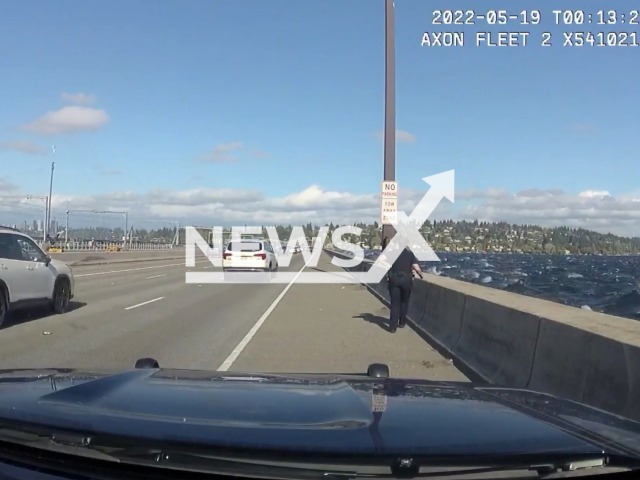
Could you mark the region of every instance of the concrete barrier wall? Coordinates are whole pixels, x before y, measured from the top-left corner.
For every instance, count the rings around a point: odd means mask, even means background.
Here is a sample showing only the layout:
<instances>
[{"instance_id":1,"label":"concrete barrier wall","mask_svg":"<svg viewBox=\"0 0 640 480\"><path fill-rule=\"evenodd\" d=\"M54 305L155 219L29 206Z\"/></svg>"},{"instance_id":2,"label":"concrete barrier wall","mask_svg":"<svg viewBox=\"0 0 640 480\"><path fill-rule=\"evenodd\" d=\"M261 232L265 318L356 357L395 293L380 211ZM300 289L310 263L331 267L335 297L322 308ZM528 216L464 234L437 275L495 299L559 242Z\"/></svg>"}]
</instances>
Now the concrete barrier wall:
<instances>
[{"instance_id":1,"label":"concrete barrier wall","mask_svg":"<svg viewBox=\"0 0 640 480\"><path fill-rule=\"evenodd\" d=\"M455 359L480 377L491 383L510 387L527 388L583 403L609 412L640 421L640 321L602 314L439 276L427 275L425 281L417 280L412 295L409 313L409 323L420 333L446 350ZM367 286L388 300L388 290L385 282ZM332 255L344 255L328 251Z\"/></svg>"},{"instance_id":2,"label":"concrete barrier wall","mask_svg":"<svg viewBox=\"0 0 640 480\"><path fill-rule=\"evenodd\" d=\"M534 357L540 318L473 295L465 295L462 322L459 338L451 350L463 361L472 367L484 377L495 383L521 388L527 387ZM447 308L444 303L440 308Z\"/></svg>"},{"instance_id":3,"label":"concrete barrier wall","mask_svg":"<svg viewBox=\"0 0 640 480\"><path fill-rule=\"evenodd\" d=\"M591 312L591 315L575 315L567 314L562 320L547 317L541 319L535 358L528 387L532 389L546 391L634 419L640 421L640 322L633 320Z\"/></svg>"},{"instance_id":4,"label":"concrete barrier wall","mask_svg":"<svg viewBox=\"0 0 640 480\"><path fill-rule=\"evenodd\" d=\"M451 288L427 282L416 282L416 289L420 290L422 289L426 290L426 297L425 308L420 319L412 317L417 324L418 327L428 332L432 336L443 346L450 351L457 343L461 335L464 310L466 299L465 295Z\"/></svg>"}]
</instances>

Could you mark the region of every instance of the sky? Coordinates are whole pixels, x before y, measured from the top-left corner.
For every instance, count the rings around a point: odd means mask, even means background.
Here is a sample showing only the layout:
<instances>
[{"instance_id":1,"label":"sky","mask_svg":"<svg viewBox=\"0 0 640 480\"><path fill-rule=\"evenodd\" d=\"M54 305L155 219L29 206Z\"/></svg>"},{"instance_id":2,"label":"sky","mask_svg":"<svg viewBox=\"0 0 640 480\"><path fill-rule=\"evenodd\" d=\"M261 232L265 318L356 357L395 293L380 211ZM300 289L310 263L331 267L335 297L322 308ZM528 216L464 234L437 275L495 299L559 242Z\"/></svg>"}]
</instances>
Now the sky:
<instances>
[{"instance_id":1,"label":"sky","mask_svg":"<svg viewBox=\"0 0 640 480\"><path fill-rule=\"evenodd\" d=\"M38 199L20 200L26 195L48 195L51 161L55 161L53 216L64 216L64 210L128 211L133 222L209 225L378 221L383 168L384 84L384 0L209 0L129 2L118 0L95 2L24 0L5 4L0 21L0 205L0 223L25 217L25 201L35 213L41 209ZM640 43L640 25L632 25L629 1L564 1L565 10L581 9L586 17L583 25L557 25L549 1L512 2L395 0L396 65L396 169L401 209L409 213L429 187L421 178L455 169L456 203L444 199L433 217L583 227L625 235L640 235L640 168L638 152L640 98L634 85L640 77L639 46L564 46L563 32L636 32L626 41ZM542 17L538 26L511 19L506 25L490 25L478 17L472 25L434 25L434 10L471 10L477 15L504 8L511 15L538 9ZM476 46L476 32L530 32L526 46ZM464 32L464 46L423 46L424 32ZM616 10L617 25L597 25L598 10ZM118 215L84 215L96 223L119 222ZM552 47L541 47L543 32L552 33Z\"/></svg>"}]
</instances>

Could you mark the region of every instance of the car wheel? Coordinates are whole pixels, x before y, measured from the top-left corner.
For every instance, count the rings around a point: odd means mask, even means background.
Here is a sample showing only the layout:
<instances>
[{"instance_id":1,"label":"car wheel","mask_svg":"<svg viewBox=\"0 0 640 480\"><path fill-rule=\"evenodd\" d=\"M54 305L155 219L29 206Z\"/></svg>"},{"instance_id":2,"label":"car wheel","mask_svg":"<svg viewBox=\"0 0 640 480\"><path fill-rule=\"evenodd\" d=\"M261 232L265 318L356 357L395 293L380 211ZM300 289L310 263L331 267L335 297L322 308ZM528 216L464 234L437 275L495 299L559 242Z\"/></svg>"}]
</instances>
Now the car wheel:
<instances>
[{"instance_id":1,"label":"car wheel","mask_svg":"<svg viewBox=\"0 0 640 480\"><path fill-rule=\"evenodd\" d=\"M8 315L8 310L6 298L4 291L0 288L0 327L2 326L4 322Z\"/></svg>"},{"instance_id":2,"label":"car wheel","mask_svg":"<svg viewBox=\"0 0 640 480\"><path fill-rule=\"evenodd\" d=\"M69 285L68 281L63 279L57 282L54 291L52 306L53 311L57 314L62 314L66 312L69 306L70 296Z\"/></svg>"}]
</instances>

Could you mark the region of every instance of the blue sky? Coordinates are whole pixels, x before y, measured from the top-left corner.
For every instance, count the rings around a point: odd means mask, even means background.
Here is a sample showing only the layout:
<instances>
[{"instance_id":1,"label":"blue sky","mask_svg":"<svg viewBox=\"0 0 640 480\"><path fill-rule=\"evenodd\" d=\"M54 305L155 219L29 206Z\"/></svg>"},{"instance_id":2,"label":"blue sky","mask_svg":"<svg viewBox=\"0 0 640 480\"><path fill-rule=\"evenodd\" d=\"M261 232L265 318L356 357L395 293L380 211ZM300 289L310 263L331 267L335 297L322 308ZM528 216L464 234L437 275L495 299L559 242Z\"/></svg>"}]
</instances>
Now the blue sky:
<instances>
[{"instance_id":1,"label":"blue sky","mask_svg":"<svg viewBox=\"0 0 640 480\"><path fill-rule=\"evenodd\" d=\"M0 177L28 193L46 194L51 156L31 155L10 147L21 141L47 148L56 144L55 194L68 197L157 190L228 189L260 190L267 197L285 197L315 184L325 190L364 195L377 193L381 181L383 145L373 132L383 129L384 97L384 2L380 0L289 0L102 2L24 1L7 3L0 18L0 146ZM554 25L551 2L507 2L429 2L422 0L396 0L396 52L397 128L410 134L414 141L397 143L397 178L401 189L426 189L419 178L455 168L457 190L500 188L514 193L526 189L560 189L573 194L586 190L606 191L615 196L637 191L640 171L637 151L639 98L635 86L640 75L639 47L562 47L562 31L636 31L640 42L640 25ZM63 93L93 95L96 101L80 107L104 111L84 118L97 129L47 136L20 129L47 114L69 105L60 99ZM543 17L539 26L510 25L432 25L433 9L469 9L471 5L478 14L489 9L539 10ZM476 31L531 31L528 47L475 47ZM424 31L465 31L465 47L422 47L421 41ZM628 2L566 2L563 7L593 13L602 8L629 12ZM554 47L540 47L541 32L552 32ZM205 156L219 160L235 155L236 161L203 162ZM210 154L217 147L226 154Z\"/></svg>"}]
</instances>

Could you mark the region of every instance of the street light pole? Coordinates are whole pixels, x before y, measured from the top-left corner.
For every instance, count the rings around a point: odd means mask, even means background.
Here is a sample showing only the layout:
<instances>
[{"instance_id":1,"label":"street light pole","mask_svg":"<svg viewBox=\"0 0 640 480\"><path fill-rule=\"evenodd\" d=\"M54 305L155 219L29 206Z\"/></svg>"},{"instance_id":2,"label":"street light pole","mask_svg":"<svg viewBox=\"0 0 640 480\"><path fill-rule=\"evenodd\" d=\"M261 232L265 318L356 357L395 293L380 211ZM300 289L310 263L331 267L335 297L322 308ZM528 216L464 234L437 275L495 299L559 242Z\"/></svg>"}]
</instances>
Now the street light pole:
<instances>
[{"instance_id":1,"label":"street light pole","mask_svg":"<svg viewBox=\"0 0 640 480\"><path fill-rule=\"evenodd\" d=\"M55 165L55 161L52 161L51 168L50 184L49 195L47 210L48 214L47 215L47 223L46 230L48 233L49 229L51 220L51 210L52 192L54 172ZM55 160L55 146L52 146L52 152Z\"/></svg>"},{"instance_id":2,"label":"street light pole","mask_svg":"<svg viewBox=\"0 0 640 480\"><path fill-rule=\"evenodd\" d=\"M68 236L69 220L69 216L70 212L67 208L66 213L65 232L65 245L68 244Z\"/></svg>"},{"instance_id":3,"label":"street light pole","mask_svg":"<svg viewBox=\"0 0 640 480\"><path fill-rule=\"evenodd\" d=\"M384 181L395 181L395 153L396 143L395 110L395 66L394 31L394 4L393 0L385 0L385 114L384 137ZM392 225L383 225L382 239L390 238L394 235L395 231Z\"/></svg>"},{"instance_id":4,"label":"street light pole","mask_svg":"<svg viewBox=\"0 0 640 480\"><path fill-rule=\"evenodd\" d=\"M44 217L43 232L43 241L42 245L44 246L46 242L48 230L46 225L48 221L48 215L49 197L44 197L45 201Z\"/></svg>"}]
</instances>

